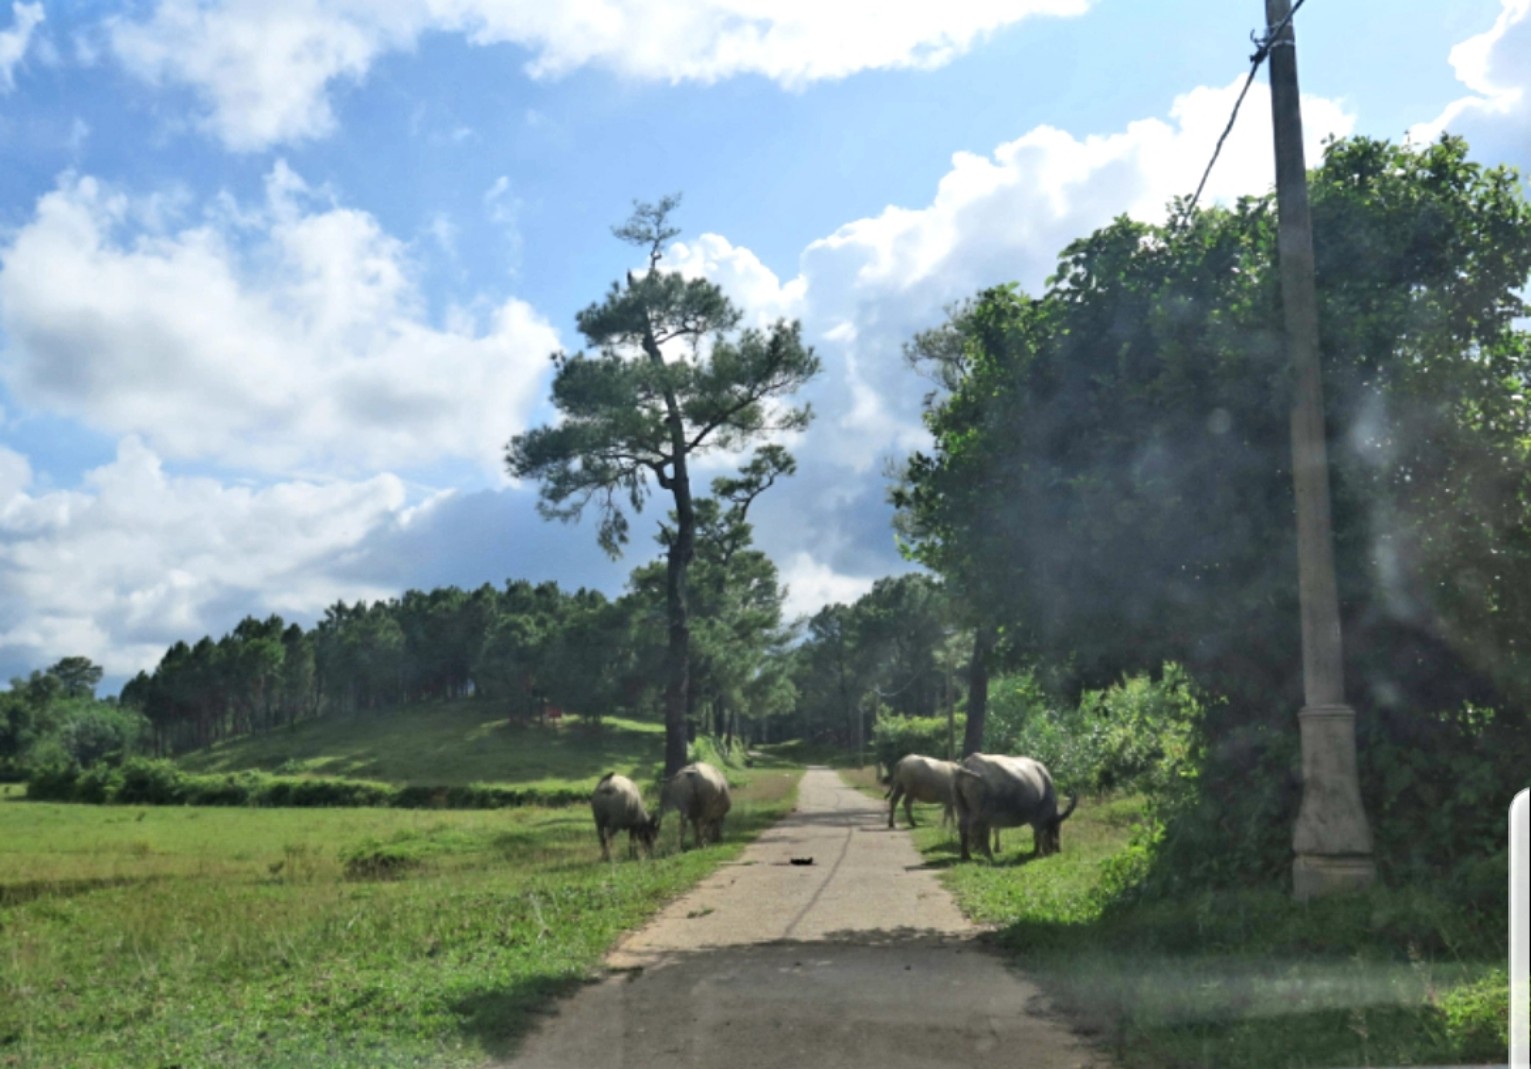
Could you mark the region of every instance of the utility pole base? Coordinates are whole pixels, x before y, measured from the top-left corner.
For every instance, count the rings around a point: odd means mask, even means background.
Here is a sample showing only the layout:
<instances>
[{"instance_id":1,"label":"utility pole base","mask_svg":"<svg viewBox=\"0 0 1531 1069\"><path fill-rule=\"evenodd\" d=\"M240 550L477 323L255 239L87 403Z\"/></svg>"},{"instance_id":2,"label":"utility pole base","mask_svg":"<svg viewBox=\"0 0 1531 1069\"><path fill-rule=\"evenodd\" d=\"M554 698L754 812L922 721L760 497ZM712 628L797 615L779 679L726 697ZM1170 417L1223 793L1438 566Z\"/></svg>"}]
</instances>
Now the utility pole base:
<instances>
[{"instance_id":1,"label":"utility pole base","mask_svg":"<svg viewBox=\"0 0 1531 1069\"><path fill-rule=\"evenodd\" d=\"M1375 882L1375 866L1370 857L1345 857L1318 855L1298 855L1293 862L1294 898L1299 901L1363 891Z\"/></svg>"},{"instance_id":2,"label":"utility pole base","mask_svg":"<svg viewBox=\"0 0 1531 1069\"><path fill-rule=\"evenodd\" d=\"M1347 705L1338 703L1305 707L1299 714L1302 750L1303 794L1294 836L1294 896L1300 900L1360 890L1374 882L1373 842L1359 790L1353 710Z\"/></svg>"}]
</instances>

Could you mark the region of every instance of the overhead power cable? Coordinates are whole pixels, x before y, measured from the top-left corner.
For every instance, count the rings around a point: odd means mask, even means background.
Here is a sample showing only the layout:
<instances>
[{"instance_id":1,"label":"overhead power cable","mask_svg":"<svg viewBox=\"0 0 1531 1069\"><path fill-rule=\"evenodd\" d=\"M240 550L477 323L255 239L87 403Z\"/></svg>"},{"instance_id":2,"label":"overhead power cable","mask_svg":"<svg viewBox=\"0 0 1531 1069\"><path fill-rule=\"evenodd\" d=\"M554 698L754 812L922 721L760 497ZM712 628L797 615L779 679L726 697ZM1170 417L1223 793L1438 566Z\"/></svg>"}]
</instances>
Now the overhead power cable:
<instances>
[{"instance_id":1,"label":"overhead power cable","mask_svg":"<svg viewBox=\"0 0 1531 1069\"><path fill-rule=\"evenodd\" d=\"M1192 196L1179 217L1182 223L1189 218L1203 190L1227 138L1233 129L1241 105L1261 65L1278 39L1290 24L1297 12L1307 0L1297 0L1279 26L1269 30L1263 38L1257 38L1251 32L1251 40L1256 46L1256 52L1250 57L1251 66L1248 76L1234 105L1228 121L1216 144L1212 155Z\"/></svg>"}]
</instances>

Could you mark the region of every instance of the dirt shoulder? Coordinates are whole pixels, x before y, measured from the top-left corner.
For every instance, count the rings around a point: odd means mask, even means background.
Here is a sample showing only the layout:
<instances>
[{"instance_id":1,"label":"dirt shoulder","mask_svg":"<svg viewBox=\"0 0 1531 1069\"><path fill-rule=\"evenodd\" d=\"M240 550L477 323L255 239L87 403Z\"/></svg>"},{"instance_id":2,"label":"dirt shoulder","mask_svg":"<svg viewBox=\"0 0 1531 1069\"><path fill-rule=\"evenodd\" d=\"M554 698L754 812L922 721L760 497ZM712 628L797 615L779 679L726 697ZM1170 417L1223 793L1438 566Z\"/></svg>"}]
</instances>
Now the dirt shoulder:
<instances>
[{"instance_id":1,"label":"dirt shoulder","mask_svg":"<svg viewBox=\"0 0 1531 1069\"><path fill-rule=\"evenodd\" d=\"M566 1001L524 1047L513 1066L571 1069L653 1066L801 1067L810 1058L826 1066L922 1069L951 1064L1025 1065L1037 1069L1103 1065L1105 1061L1049 1013L1040 991L975 942L978 932L922 863L905 832L887 830L886 809L846 786L832 770L810 769L802 780L797 808L724 867L623 942L608 958L609 976ZM792 859L807 857L813 865L792 865Z\"/></svg>"}]
</instances>

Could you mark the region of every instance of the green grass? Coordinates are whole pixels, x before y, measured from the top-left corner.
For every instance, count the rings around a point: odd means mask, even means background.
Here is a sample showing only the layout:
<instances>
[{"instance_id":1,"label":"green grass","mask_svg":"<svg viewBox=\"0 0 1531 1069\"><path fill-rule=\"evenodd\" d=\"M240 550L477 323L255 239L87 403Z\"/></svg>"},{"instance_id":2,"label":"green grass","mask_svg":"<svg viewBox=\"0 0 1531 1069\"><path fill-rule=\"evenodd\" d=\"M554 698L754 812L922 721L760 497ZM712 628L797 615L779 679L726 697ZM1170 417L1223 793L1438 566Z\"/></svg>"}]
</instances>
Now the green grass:
<instances>
[{"instance_id":1,"label":"green grass","mask_svg":"<svg viewBox=\"0 0 1531 1069\"><path fill-rule=\"evenodd\" d=\"M512 725L479 702L463 701L410 707L376 715L323 718L261 735L237 739L177 759L190 772L226 772L250 769L384 781L389 783L455 786L474 783L549 788L596 779L607 771L618 771L646 784L657 776L663 765L663 724L605 717L598 728L576 716L567 716L560 725Z\"/></svg>"},{"instance_id":2,"label":"green grass","mask_svg":"<svg viewBox=\"0 0 1531 1069\"><path fill-rule=\"evenodd\" d=\"M679 855L667 834L654 860L627 861L620 842L612 864L601 863L590 814L582 808L457 811L93 807L7 801L0 804L0 1067L68 1067L223 1066L318 1067L467 1066L513 1055L519 1038L553 999L584 981L616 938L726 859L793 804L796 773L759 771L742 778L723 844Z\"/></svg>"},{"instance_id":3,"label":"green grass","mask_svg":"<svg viewBox=\"0 0 1531 1069\"><path fill-rule=\"evenodd\" d=\"M989 939L1048 993L1080 1031L1103 1047L1124 1069L1312 1067L1502 1063L1507 1059L1507 990L1504 931L1437 891L1383 887L1362 895L1299 905L1282 889L1190 893L1177 900L1133 902L1113 893L1134 863L1128 840L1143 811L1141 798L1082 799L1063 831L1063 854L1032 860L1030 830L1007 831L995 864L959 861L955 831L939 827L940 807L917 806L916 844L970 917L993 928ZM850 783L880 799L882 791L867 769L842 773Z\"/></svg>"}]
</instances>

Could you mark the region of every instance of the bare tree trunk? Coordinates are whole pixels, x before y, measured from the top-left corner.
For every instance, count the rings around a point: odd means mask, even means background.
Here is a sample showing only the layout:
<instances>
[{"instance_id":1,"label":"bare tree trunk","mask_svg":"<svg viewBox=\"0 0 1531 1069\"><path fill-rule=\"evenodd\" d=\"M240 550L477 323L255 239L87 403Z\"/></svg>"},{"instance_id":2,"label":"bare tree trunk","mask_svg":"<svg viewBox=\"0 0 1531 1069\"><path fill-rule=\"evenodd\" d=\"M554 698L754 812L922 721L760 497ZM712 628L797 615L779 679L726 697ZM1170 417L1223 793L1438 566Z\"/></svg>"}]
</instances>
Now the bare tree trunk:
<instances>
[{"instance_id":1,"label":"bare tree trunk","mask_svg":"<svg viewBox=\"0 0 1531 1069\"><path fill-rule=\"evenodd\" d=\"M674 394L667 388L665 394L671 445L673 470L669 477L660 477L661 485L670 490L675 503L676 531L667 551L667 610L669 629L667 654L665 775L671 776L687 763L687 738L686 725L689 702L689 629L686 582L688 567L694 557L695 516L690 488L683 420ZM660 366L664 363L660 349L651 332L646 330L642 345L649 359Z\"/></svg>"},{"instance_id":2,"label":"bare tree trunk","mask_svg":"<svg viewBox=\"0 0 1531 1069\"><path fill-rule=\"evenodd\" d=\"M963 757L982 750L986 719L989 684L989 660L996 638L996 632L992 625L980 624L975 630L974 644L970 668L970 676L967 719L962 752Z\"/></svg>"}]
</instances>

